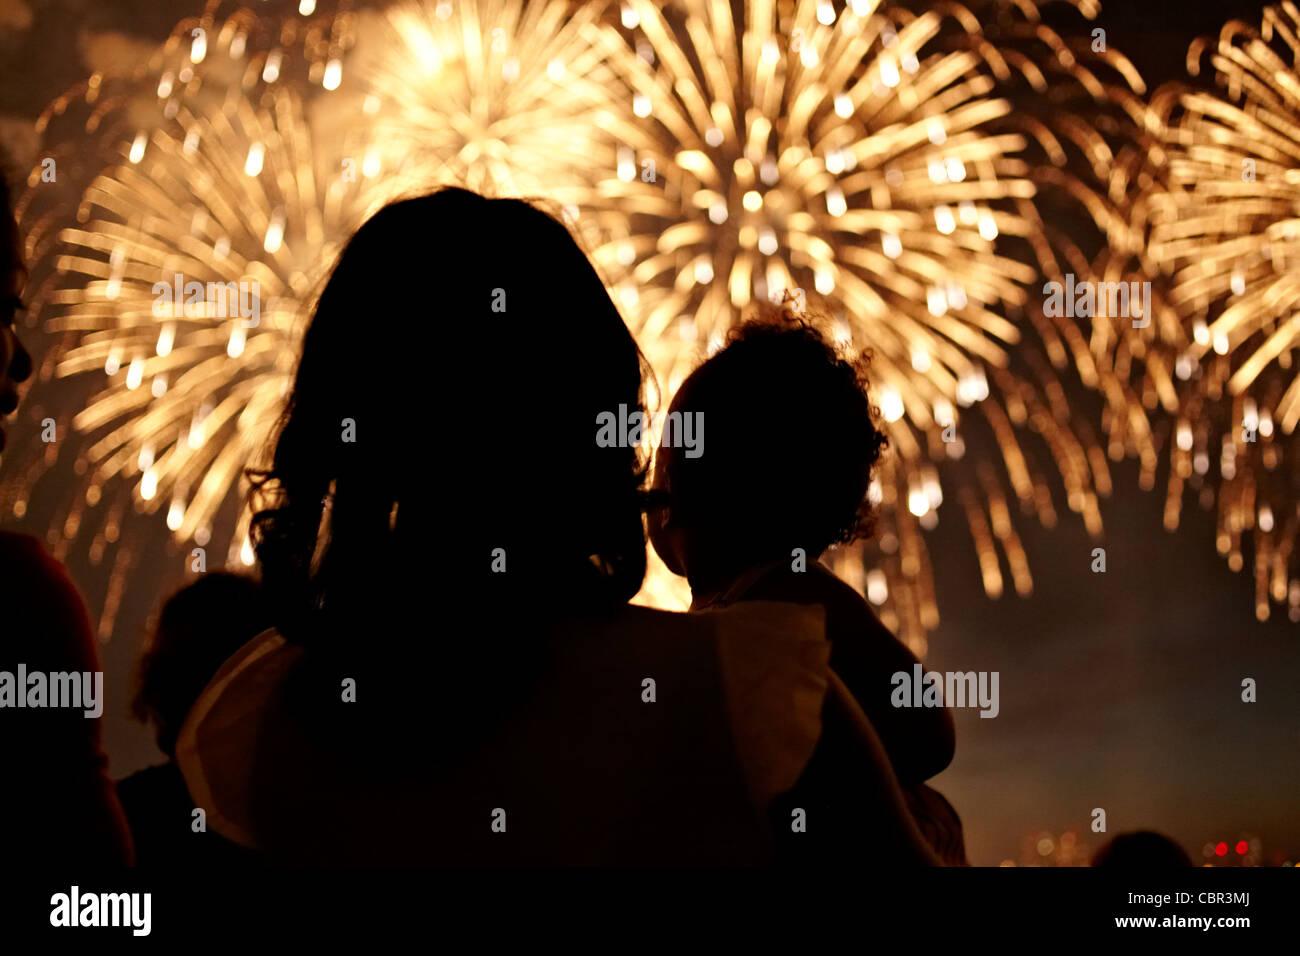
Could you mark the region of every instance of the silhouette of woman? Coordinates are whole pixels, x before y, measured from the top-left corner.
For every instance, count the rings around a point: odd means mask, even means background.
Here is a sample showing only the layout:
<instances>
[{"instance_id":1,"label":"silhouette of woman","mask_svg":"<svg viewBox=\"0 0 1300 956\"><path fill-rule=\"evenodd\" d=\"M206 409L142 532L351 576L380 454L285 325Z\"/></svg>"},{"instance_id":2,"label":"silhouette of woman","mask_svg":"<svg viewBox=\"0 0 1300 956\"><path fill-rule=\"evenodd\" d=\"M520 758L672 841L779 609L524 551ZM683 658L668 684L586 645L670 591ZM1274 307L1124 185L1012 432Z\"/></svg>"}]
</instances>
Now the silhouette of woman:
<instances>
[{"instance_id":1,"label":"silhouette of woman","mask_svg":"<svg viewBox=\"0 0 1300 956\"><path fill-rule=\"evenodd\" d=\"M384 207L351 238L319 298L267 469L255 474L255 546L276 625L228 660L190 713L176 748L189 787L217 831L274 859L299 863L580 864L743 863L772 859L778 844L769 816L776 797L793 788L817 747L829 679L820 610L759 602L698 616L671 614L627 605L645 575L642 488L646 468L635 444L596 442L600 413L641 409L645 362L593 269L562 223L526 202L447 189ZM883 829L917 860L929 860L879 747L863 763L870 793L855 805Z\"/></svg>"}]
</instances>

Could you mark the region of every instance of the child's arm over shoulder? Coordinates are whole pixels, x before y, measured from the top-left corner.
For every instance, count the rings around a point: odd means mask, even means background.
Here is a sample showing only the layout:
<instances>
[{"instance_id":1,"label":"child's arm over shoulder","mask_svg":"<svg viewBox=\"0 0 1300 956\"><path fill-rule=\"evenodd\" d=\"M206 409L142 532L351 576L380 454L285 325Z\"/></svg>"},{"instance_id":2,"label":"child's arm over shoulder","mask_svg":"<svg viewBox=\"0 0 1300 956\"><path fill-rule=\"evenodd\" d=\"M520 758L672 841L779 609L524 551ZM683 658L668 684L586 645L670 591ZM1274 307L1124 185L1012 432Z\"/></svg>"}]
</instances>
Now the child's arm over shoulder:
<instances>
[{"instance_id":1,"label":"child's arm over shoulder","mask_svg":"<svg viewBox=\"0 0 1300 956\"><path fill-rule=\"evenodd\" d=\"M823 566L813 565L807 572L795 573L780 567L763 576L743 595L745 600L773 600L820 605L825 609L827 634L832 646L830 664L855 697L882 740L901 783L906 786L926 780L947 768L955 751L955 731L952 715L947 707L896 708L891 704L893 674L903 672L910 678L919 659L885 627L864 598Z\"/></svg>"}]
</instances>

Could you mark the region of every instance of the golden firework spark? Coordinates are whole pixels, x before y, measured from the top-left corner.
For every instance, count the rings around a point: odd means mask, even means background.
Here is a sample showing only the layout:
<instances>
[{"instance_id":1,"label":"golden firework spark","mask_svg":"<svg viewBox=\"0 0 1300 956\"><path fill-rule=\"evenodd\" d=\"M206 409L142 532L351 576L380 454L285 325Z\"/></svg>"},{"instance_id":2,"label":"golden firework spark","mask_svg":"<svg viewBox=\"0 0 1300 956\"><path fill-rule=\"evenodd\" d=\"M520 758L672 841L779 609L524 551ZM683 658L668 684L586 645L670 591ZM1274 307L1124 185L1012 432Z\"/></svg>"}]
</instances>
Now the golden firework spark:
<instances>
[{"instance_id":1,"label":"golden firework spark","mask_svg":"<svg viewBox=\"0 0 1300 956\"><path fill-rule=\"evenodd\" d=\"M1018 592L1032 584L1010 502L1053 524L1052 491L1030 445L1038 443L1065 485L1067 505L1098 529L1097 495L1109 488L1104 455L1072 418L1051 366L1019 332L1040 263L1002 251L1017 240L1050 245L1033 204L1037 182L1021 155L1043 130L1021 130L1006 90L1012 78L1041 76L1035 56L1067 65L1058 46L999 24L1006 50L986 40L970 10L880 13L874 3L750 3L738 24L729 6L690 0L664 9L636 0L618 10L619 26L596 20L600 7L492 0L479 5L407 1L389 11L394 44L376 52L362 125L425 181L454 181L488 191L546 195L583 209L579 223L669 389L747 303L793 290L830 317L834 336L847 348L872 347L878 399L897 453L879 474L883 526L869 574L851 560L840 565L919 650L938 617L923 531L934 526L943 494L939 477L983 431L998 461L973 467L961 492L987 593L1003 592L1003 558ZM301 172L311 171L310 146L281 157L302 118L276 84L303 71L271 64L271 50L302 50L306 82L337 89L336 52L348 44L333 28L286 46L283 34L222 27L197 36L178 30L168 64L183 55L203 68L151 66L147 121L104 99L100 137L125 155L124 174L97 181L65 262L92 277L82 291L57 283L60 328L77 343L57 364L68 375L103 367L119 378L78 419L95 439L79 460L91 489L127 482L139 509L166 512L177 533L200 532L219 508L236 457L187 447L197 419L221 426L240 445L284 383L272 352L210 315L152 311L164 250L208 264L231 254L288 300L300 295L307 269L266 248L271 236L299 251L330 234ZM191 128L184 123L229 126L228 155L210 160L225 173L189 184L173 169L165 191L130 169L184 154ZM257 335L289 342L293 310L271 309ZM129 210L161 209L191 213L187 242L179 218L165 231ZM195 404L199 366L230 375L208 404ZM218 208L243 212L244 231L220 247ZM1002 20L1031 16L1032 4L993 4ZM370 175L381 157L365 146L348 150ZM75 536L81 504L60 524ZM140 79L120 103L140 105ZM98 100L105 83L93 80L83 98Z\"/></svg>"},{"instance_id":2,"label":"golden firework spark","mask_svg":"<svg viewBox=\"0 0 1300 956\"><path fill-rule=\"evenodd\" d=\"M1023 154L1038 195L1020 208L1034 226L1027 236L1033 247L1032 259L1046 281L1097 291L1091 311L1048 315L1040 299L1028 313L1055 369L1073 365L1082 384L1099 391L1105 402L1102 420L1110 459L1138 458L1140 487L1154 488L1161 450L1172 443L1171 425L1191 399L1186 381L1191 366L1185 355L1189 337L1148 248L1154 200L1168 179L1159 119L1145 98L1145 83L1129 60L1109 43L1104 29L1083 27L1066 40L1033 18L1018 17L1018 6L1005 0L992 0L975 9L995 43L986 59L1015 108L1003 122L1024 134L1031 147ZM1071 2L1088 21L1099 12L1095 3ZM1131 291L1129 308L1114 310L1116 290ZM988 50L972 38L965 45ZM1131 304L1146 299L1142 309Z\"/></svg>"},{"instance_id":3,"label":"golden firework spark","mask_svg":"<svg viewBox=\"0 0 1300 956\"><path fill-rule=\"evenodd\" d=\"M26 517L43 475L57 473L80 488L50 508L36 507L31 519L47 519L57 552L85 539L92 564L116 548L100 629L110 633L127 574L163 523L178 541L231 544L231 559L250 563L238 481L270 432L291 374L302 320L333 253L382 199L364 129L327 147L312 141L301 96L312 70L282 43L297 32L239 12L226 21L183 22L151 62L131 77L95 76L51 105L39 124L59 158L54 182L43 179L44 163L33 171L21 210L31 276L27 292L46 333L34 343L39 371L25 410L32 422L28 435L44 435L43 420L52 419L57 440L8 455L0 497L14 516Z\"/></svg>"},{"instance_id":4,"label":"golden firework spark","mask_svg":"<svg viewBox=\"0 0 1300 956\"><path fill-rule=\"evenodd\" d=\"M94 74L55 99L41 114L35 127L42 140L41 162L28 177L29 190L20 198L18 209L33 279L28 292L38 313L46 264L59 230L80 205L81 194L103 168L118 161L123 149L142 153L151 131L173 122L182 104L202 104L207 110L234 109L240 100L256 102L273 90L288 86L305 92L308 87L333 88L341 76L342 57L352 44L352 18L303 3L299 7L311 16L298 15L284 21L259 16L224 0L210 0L204 15L181 21L148 59L129 75Z\"/></svg>"},{"instance_id":5,"label":"golden firework spark","mask_svg":"<svg viewBox=\"0 0 1300 956\"><path fill-rule=\"evenodd\" d=\"M1268 618L1270 602L1288 602L1291 620L1300 620L1300 580L1292 560L1300 524L1300 492L1294 474L1296 425L1300 422L1300 379L1293 366L1300 337L1300 224L1294 212L1300 197L1300 11L1290 2L1265 10L1260 31L1237 21L1225 25L1215 46L1199 40L1189 51L1188 68L1196 76L1206 50L1221 92L1171 88L1156 96L1155 109L1163 117L1168 161L1164 183L1152 196L1151 258L1168 274L1170 303L1182 321L1185 345L1175 359L1185 395L1170 443L1171 467L1165 523L1176 527L1185 486L1197 490L1204 505L1218 501L1216 543L1234 571L1243 568L1242 538L1253 531L1257 618Z\"/></svg>"},{"instance_id":6,"label":"golden firework spark","mask_svg":"<svg viewBox=\"0 0 1300 956\"><path fill-rule=\"evenodd\" d=\"M1037 11L1010 0L986 0L971 8L983 30L955 36L955 46L979 53L998 80L997 90L1014 108L994 126L1022 133L1029 147L1018 155L1037 191L1032 201L1019 200L1018 209L1032 227L1023 236L1033 250L1028 258L1048 282L1111 283L1145 277L1144 199L1160 169L1160 147L1142 78L1131 62L1109 43L1104 29L1090 25L1100 8L1088 0L1067 0L1082 15L1068 40L1040 22ZM1140 315L1111 316L1103 303L1091 315L1049 315L1037 306L1028 311L1054 367L1064 369L1072 360L1084 385L1102 390L1113 413L1123 419L1135 396L1124 393L1111 365L1118 337L1143 354L1141 343L1169 330ZM1146 464L1151 460L1149 436L1127 432L1127 438ZM1160 397L1168 409L1174 405L1170 389L1161 388ZM1112 446L1112 458L1124 456Z\"/></svg>"},{"instance_id":7,"label":"golden firework spark","mask_svg":"<svg viewBox=\"0 0 1300 956\"><path fill-rule=\"evenodd\" d=\"M690 0L663 5L627 0L599 40L618 76L620 107L599 121L614 141L605 154L606 171L583 203L580 225L669 393L751 302L788 294L830 319L832 333L844 347L873 350L872 383L896 453L878 477L884 527L875 544L885 559L868 573L846 561L843 569L916 648L938 620L922 530L934 527L943 497L939 466L963 456L966 427L982 420L1002 467L977 469L977 491L963 495L986 589L993 596L1003 591L1000 548L1018 592L1027 593L1033 581L1006 502L1008 485L1021 508L1055 520L1045 475L1016 431L1023 426L1040 434L1066 487L1068 504L1098 530L1097 494L1109 488L1104 456L1087 435L1076 431L1049 365L1022 354L1020 324L1036 265L1003 253L1001 243L1014 237L1032 241L1041 225L1025 212L1036 191L1019 156L1027 136L1008 127L1012 104L999 93L991 46L968 10L880 12L874 3L747 3L739 20L729 5Z\"/></svg>"},{"instance_id":8,"label":"golden firework spark","mask_svg":"<svg viewBox=\"0 0 1300 956\"><path fill-rule=\"evenodd\" d=\"M489 195L536 196L566 202L571 190L588 182L597 131L592 106L605 96L605 69L598 50L587 41L601 6L553 0L489 0L453 3L448 0L409 0L387 10L388 32L362 70L368 75L371 91L382 105L377 121L378 136L393 161L432 183L461 185Z\"/></svg>"},{"instance_id":9,"label":"golden firework spark","mask_svg":"<svg viewBox=\"0 0 1300 956\"><path fill-rule=\"evenodd\" d=\"M181 539L210 534L211 518L267 436L268 425L277 415L294 366L305 305L339 247L370 211L364 168L349 176L347 162L327 163L315 151L295 97L280 92L270 109L258 110L244 100L234 114L192 115L182 108L174 129L155 131L142 153L129 152L125 164L106 171L85 194L86 225L65 230L58 268L67 278L68 293L54 298L65 307L50 322L50 330L77 332L81 341L58 364L60 377L103 370L109 383L72 422L78 432L96 437L85 453L92 464L90 493L119 475L137 481L136 493L149 511L168 501L168 525Z\"/></svg>"}]
</instances>

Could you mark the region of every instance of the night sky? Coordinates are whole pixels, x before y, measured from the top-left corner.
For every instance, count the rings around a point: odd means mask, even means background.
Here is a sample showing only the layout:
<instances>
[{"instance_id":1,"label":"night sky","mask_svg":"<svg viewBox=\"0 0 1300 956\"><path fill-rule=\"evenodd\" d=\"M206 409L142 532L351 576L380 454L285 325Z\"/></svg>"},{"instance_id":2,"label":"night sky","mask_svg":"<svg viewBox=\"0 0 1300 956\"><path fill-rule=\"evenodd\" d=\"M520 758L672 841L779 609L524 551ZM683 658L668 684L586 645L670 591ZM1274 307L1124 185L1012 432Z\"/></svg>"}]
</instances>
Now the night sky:
<instances>
[{"instance_id":1,"label":"night sky","mask_svg":"<svg viewBox=\"0 0 1300 956\"><path fill-rule=\"evenodd\" d=\"M941 670L1000 671L1001 711L996 719L980 719L975 709L958 713L958 753L951 768L932 782L962 813L971 862L985 865L1034 857L1022 844L1073 828L1084 844L1096 846L1106 837L1088 832L1093 807L1106 809L1109 833L1152 827L1174 836L1198 862L1205 842L1261 838L1266 859L1300 860L1300 632L1277 606L1269 623L1255 622L1249 542L1246 570L1234 575L1214 550L1213 515L1186 504L1178 533L1162 528L1163 470L1152 493L1138 490L1136 465L1111 463L1116 492L1103 506L1105 540L1093 541L1058 497L1059 527L1049 532L1019 523L1036 583L1033 597L987 600L981 590L969 532L955 502L940 510L940 526L930 537L942 625L930 636L928 665ZM26 129L47 101L95 67L131 61L137 51L165 38L178 19L201 12L200 0L0 0L0 137L23 165L34 156L34 136ZM1197 35L1212 35L1232 16L1257 24L1263 4L1203 0L1111 0L1096 23L1138 66L1151 89L1181 76L1187 44ZM126 692L138 647L132 634L104 648L110 706L105 732L115 777L157 760L148 732L125 717ZM1241 703L1241 680L1257 679L1259 703ZM1091 572L1092 548L1107 548L1107 573ZM297 6L273 0L251 5L266 9ZM137 606L122 611L140 621L149 609Z\"/></svg>"},{"instance_id":2,"label":"night sky","mask_svg":"<svg viewBox=\"0 0 1300 956\"><path fill-rule=\"evenodd\" d=\"M1214 549L1214 515L1185 502L1180 530L1172 534L1162 527L1165 468L1150 493L1139 490L1134 463L1112 464L1115 493L1103 507L1107 573L1091 572L1092 541L1072 514L1050 533L1026 525L1025 540L1035 578L1034 596L987 601L975 577L966 530L951 515L931 539L942 625L931 637L928 664L942 670L1000 670L1003 707L998 719L980 719L974 710L959 711L957 757L935 783L963 814L971 861L981 865L1023 859L1020 844L1032 831L1076 829L1084 843L1105 838L1088 831L1091 809L1106 808L1109 833L1147 827L1173 835L1198 862L1204 843L1261 837L1267 860L1275 849L1294 862L1300 851L1300 630L1277 608L1267 624L1255 621L1252 563L1234 575ZM1265 4L1167 0L1104 4L1097 24L1107 30L1107 41L1133 59L1151 88L1183 77L1186 47L1197 36L1211 36L1232 17L1256 23ZM1259 703L1241 703L1241 680L1249 676L1259 681Z\"/></svg>"}]
</instances>

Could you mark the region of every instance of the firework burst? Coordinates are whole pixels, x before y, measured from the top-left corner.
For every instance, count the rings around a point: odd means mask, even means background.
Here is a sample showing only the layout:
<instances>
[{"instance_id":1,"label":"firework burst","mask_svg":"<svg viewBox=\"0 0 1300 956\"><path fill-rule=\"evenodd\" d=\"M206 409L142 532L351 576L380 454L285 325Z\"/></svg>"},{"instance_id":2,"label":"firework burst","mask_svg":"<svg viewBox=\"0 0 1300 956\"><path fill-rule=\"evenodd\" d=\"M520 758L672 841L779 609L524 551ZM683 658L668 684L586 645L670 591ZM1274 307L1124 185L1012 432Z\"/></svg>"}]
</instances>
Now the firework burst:
<instances>
[{"instance_id":1,"label":"firework burst","mask_svg":"<svg viewBox=\"0 0 1300 956\"><path fill-rule=\"evenodd\" d=\"M1162 158L1143 79L1129 60L1109 43L1104 30L1089 24L1100 8L1086 0L1062 2L1079 13L1071 36L1064 38L1041 21L1037 10L1009 0L988 0L971 8L982 29L954 35L954 46L979 54L998 80L997 90L1014 108L993 126L1022 134L1028 147L1018 155L1036 191L1032 201L1018 200L1017 209L1032 226L1019 238L1031 249L1025 257L1048 282L1111 283L1147 278L1152 271L1145 256L1146 199L1160 172ZM1089 315L1047 315L1036 300L1027 312L1055 369L1073 364L1084 386L1100 390L1107 399L1114 459L1128 452L1139 455L1146 467L1154 462L1149 431L1143 427L1147 397L1127 390L1125 379L1114 372L1117 348L1142 358L1147 343L1159 342L1177 329L1167 313L1155 326L1146 315L1109 315L1104 302ZM1163 379L1157 396L1168 411L1177 405Z\"/></svg>"},{"instance_id":2,"label":"firework burst","mask_svg":"<svg viewBox=\"0 0 1300 956\"><path fill-rule=\"evenodd\" d=\"M669 393L751 302L788 295L827 319L829 332L847 350L871 348L873 385L895 452L872 491L881 503L882 527L862 566L857 549L838 558L840 568L919 649L938 618L923 530L934 527L943 495L939 469L954 471L969 438L995 449L999 464L968 468L960 499L973 535L985 590L995 596L1004 590L1003 559L1018 593L1033 585L1009 500L1051 525L1056 520L1046 474L1023 438L1028 428L1064 482L1068 505L1098 531L1097 494L1109 488L1104 456L1086 431L1073 424L1049 361L1020 341L1028 286L1039 275L1037 264L1002 252L1005 243L1040 239L1041 223L1028 213L1036 190L1019 155L1029 142L1011 123L1012 103L999 94L992 47L969 10L880 13L872 3L747 3L739 20L730 6L690 1L664 5L628 0L600 39L618 79L620 107L600 122L611 135L605 174L584 201L580 224Z\"/></svg>"},{"instance_id":3,"label":"firework burst","mask_svg":"<svg viewBox=\"0 0 1300 956\"><path fill-rule=\"evenodd\" d=\"M192 115L182 109L173 131L156 131L142 155L105 172L84 195L85 226L62 232L65 250L57 263L71 293L53 297L63 307L51 321L51 330L76 332L80 341L57 364L60 378L102 369L110 381L72 421L75 431L95 438L85 453L93 464L91 489L119 476L138 477L137 495L142 503L170 501L168 524L181 538L210 533L209 520L267 435L267 423L275 419L295 361L304 305L339 247L367 214L364 171L348 180L344 163L321 163L294 97L280 93L270 109L257 110L245 101L234 114ZM230 282L238 286L239 307L225 297ZM204 290L197 302L189 302L191 282ZM177 275L185 289L182 296L172 295Z\"/></svg>"},{"instance_id":4,"label":"firework burst","mask_svg":"<svg viewBox=\"0 0 1300 956\"><path fill-rule=\"evenodd\" d=\"M35 128L42 141L41 162L32 170L17 209L26 244L25 253L33 274L27 288L34 318L40 311L50 254L62 226L77 213L84 190L104 168L134 154L142 155L152 131L170 125L183 105L210 110L237 109L240 100L257 103L277 89L334 88L340 80L342 57L352 42L352 17L319 11L312 4L309 17L297 16L280 22L224 2L211 2L203 15L180 22L146 62L130 75L95 74L55 99L41 114Z\"/></svg>"},{"instance_id":5,"label":"firework burst","mask_svg":"<svg viewBox=\"0 0 1300 956\"><path fill-rule=\"evenodd\" d=\"M43 179L44 163L34 170L20 213L31 271L28 298L45 334L37 336L38 375L24 410L31 436L55 438L6 455L0 501L9 513L43 523L57 552L65 556L73 542L86 541L91 564L113 557L100 627L108 635L129 571L169 528L174 541L227 547L232 560L251 561L238 491L243 468L254 461L279 411L312 293L341 243L382 200L364 130L326 146L312 140L301 95L313 70L280 45L293 31L241 13L205 28L184 22L147 66L131 77L95 77L53 104L40 121L59 172L53 183ZM50 473L79 490L55 502L32 505Z\"/></svg>"},{"instance_id":6,"label":"firework burst","mask_svg":"<svg viewBox=\"0 0 1300 956\"><path fill-rule=\"evenodd\" d=\"M382 106L376 121L379 137L392 161L431 183L460 185L489 195L536 196L566 202L572 190L588 183L597 130L592 106L605 98L605 68L598 51L588 42L601 5L567 3L563 0L486 0L480 3L452 3L447 0L408 0L387 9L387 32L364 68L372 94Z\"/></svg>"},{"instance_id":7,"label":"firework burst","mask_svg":"<svg viewBox=\"0 0 1300 956\"><path fill-rule=\"evenodd\" d=\"M1265 10L1260 30L1236 21L1226 24L1215 45L1199 41L1189 50L1188 69L1196 76L1207 51L1219 92L1178 88L1161 91L1153 104L1161 117L1168 160L1164 183L1152 195L1151 257L1167 275L1169 300L1182 322L1183 346L1174 359L1185 395L1170 443L1171 471L1165 523L1176 527L1185 487L1198 492L1203 505L1217 504L1216 545L1235 571L1244 567L1243 535L1253 531L1257 617L1268 618L1270 602L1288 602L1291 619L1300 621L1300 582L1293 559L1300 522L1300 488L1294 473L1296 424L1300 422L1300 380L1293 365L1300 338L1300 283L1296 279L1300 253L1300 227L1294 212L1300 197L1300 69L1300 11L1290 2Z\"/></svg>"}]
</instances>

